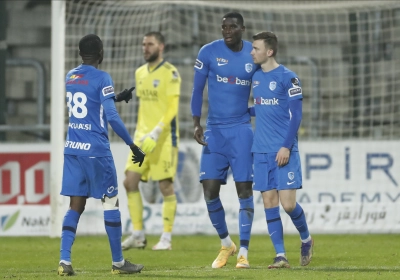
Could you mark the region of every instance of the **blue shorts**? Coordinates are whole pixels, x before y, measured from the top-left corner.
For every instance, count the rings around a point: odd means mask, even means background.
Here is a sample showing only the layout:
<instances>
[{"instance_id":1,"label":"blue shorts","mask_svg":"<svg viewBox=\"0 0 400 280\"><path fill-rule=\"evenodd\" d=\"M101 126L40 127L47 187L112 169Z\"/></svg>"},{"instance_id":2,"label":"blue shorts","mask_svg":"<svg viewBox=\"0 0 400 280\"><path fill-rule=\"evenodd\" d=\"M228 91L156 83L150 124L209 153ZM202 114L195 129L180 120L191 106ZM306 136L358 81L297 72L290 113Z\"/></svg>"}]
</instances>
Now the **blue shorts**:
<instances>
[{"instance_id":1,"label":"blue shorts","mask_svg":"<svg viewBox=\"0 0 400 280\"><path fill-rule=\"evenodd\" d=\"M97 199L101 199L105 196L112 197L118 194L118 190L117 177L113 158L111 156L105 157L93 157L69 155L65 154L64 157L64 162L61 195L68 196L73 196L92 197Z\"/></svg>"},{"instance_id":2,"label":"blue shorts","mask_svg":"<svg viewBox=\"0 0 400 280\"><path fill-rule=\"evenodd\" d=\"M244 182L253 181L252 158L251 148L253 140L253 131L250 123L247 123L236 126L227 128L208 128L204 134L204 140L209 144L203 147L200 165L200 181L210 179L219 179L222 184L226 184L229 166L231 168L235 182Z\"/></svg>"},{"instance_id":3,"label":"blue shorts","mask_svg":"<svg viewBox=\"0 0 400 280\"><path fill-rule=\"evenodd\" d=\"M302 177L300 157L298 152L291 152L288 164L282 167L278 167L275 159L277 153L265 153L267 154L254 153L254 177L253 190L262 192L267 191L274 189L278 190L293 189L302 189Z\"/></svg>"}]
</instances>

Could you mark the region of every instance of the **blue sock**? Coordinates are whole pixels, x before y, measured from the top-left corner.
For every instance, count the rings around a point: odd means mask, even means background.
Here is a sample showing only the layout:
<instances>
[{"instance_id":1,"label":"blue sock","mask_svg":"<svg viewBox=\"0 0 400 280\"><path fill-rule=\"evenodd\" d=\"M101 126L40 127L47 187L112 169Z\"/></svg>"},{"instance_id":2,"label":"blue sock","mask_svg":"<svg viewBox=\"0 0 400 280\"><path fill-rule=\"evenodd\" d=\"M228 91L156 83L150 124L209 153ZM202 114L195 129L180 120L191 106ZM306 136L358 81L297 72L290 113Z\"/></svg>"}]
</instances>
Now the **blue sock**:
<instances>
[{"instance_id":1,"label":"blue sock","mask_svg":"<svg viewBox=\"0 0 400 280\"><path fill-rule=\"evenodd\" d=\"M225 219L225 212L219 197L218 197L214 199L206 202L207 207L210 219L220 238L221 239L225 238L229 235Z\"/></svg>"},{"instance_id":2,"label":"blue sock","mask_svg":"<svg viewBox=\"0 0 400 280\"><path fill-rule=\"evenodd\" d=\"M254 213L254 207L253 196L250 197L245 199L241 199L239 198L240 207L239 214L239 229L240 243L240 247L244 247L244 248L248 249L249 245L251 230L253 221Z\"/></svg>"},{"instance_id":3,"label":"blue sock","mask_svg":"<svg viewBox=\"0 0 400 280\"><path fill-rule=\"evenodd\" d=\"M283 235L283 228L278 205L278 207L271 208L265 209L265 212L268 230L270 237L276 252L276 254L283 253L285 253Z\"/></svg>"},{"instance_id":4,"label":"blue sock","mask_svg":"<svg viewBox=\"0 0 400 280\"><path fill-rule=\"evenodd\" d=\"M70 209L69 209L65 215L64 218L62 228L61 240L60 249L60 260L63 260L71 262L71 249L75 239L77 226L79 221L80 215L79 213L74 210Z\"/></svg>"},{"instance_id":5,"label":"blue sock","mask_svg":"<svg viewBox=\"0 0 400 280\"><path fill-rule=\"evenodd\" d=\"M108 237L110 245L112 256L112 262L119 262L123 260L122 249L121 245L122 231L120 211L118 210L104 210L104 217L105 227Z\"/></svg>"},{"instance_id":6,"label":"blue sock","mask_svg":"<svg viewBox=\"0 0 400 280\"><path fill-rule=\"evenodd\" d=\"M299 232L300 234L301 239L304 240L308 238L309 237L309 233L307 224L303 209L302 208L297 202L294 210L290 213L288 213L288 214L292 220L293 223Z\"/></svg>"}]
</instances>

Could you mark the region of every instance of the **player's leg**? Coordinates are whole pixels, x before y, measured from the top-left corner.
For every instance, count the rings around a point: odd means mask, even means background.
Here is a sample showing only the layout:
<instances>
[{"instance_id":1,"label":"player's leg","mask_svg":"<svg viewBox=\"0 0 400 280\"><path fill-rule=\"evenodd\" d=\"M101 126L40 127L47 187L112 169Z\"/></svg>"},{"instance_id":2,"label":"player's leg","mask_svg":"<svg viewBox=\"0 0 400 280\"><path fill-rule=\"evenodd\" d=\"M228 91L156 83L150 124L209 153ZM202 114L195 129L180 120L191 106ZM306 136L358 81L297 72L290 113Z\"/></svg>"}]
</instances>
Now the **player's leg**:
<instances>
[{"instance_id":1,"label":"player's leg","mask_svg":"<svg viewBox=\"0 0 400 280\"><path fill-rule=\"evenodd\" d=\"M209 144L203 147L200 164L200 181L203 186L204 197L211 222L220 237L222 246L219 254L212 264L212 268L219 268L225 266L229 256L236 254L236 246L230 238L225 218L225 212L220 199L219 195L221 184L226 184L227 174L229 163L224 147L226 146L226 140L220 129L209 129L204 132L205 141Z\"/></svg>"},{"instance_id":2,"label":"player's leg","mask_svg":"<svg viewBox=\"0 0 400 280\"><path fill-rule=\"evenodd\" d=\"M289 264L287 260L284 244L283 231L283 227L280 214L279 203L279 198L278 193L275 189L263 192L262 191L262 196L263 200L267 224L268 231L269 235L274 247L276 254L273 264L268 266L269 269L276 268L290 268Z\"/></svg>"},{"instance_id":3,"label":"player's leg","mask_svg":"<svg viewBox=\"0 0 400 280\"><path fill-rule=\"evenodd\" d=\"M159 241L156 245L153 246L152 250L172 250L171 241L172 237L171 235L175 218L176 211L177 205L177 201L176 196L174 192L174 188L173 183L171 178L167 178L169 179L164 179L159 181L159 187L161 192L163 196L162 215L163 223L163 232Z\"/></svg>"},{"instance_id":4,"label":"player's leg","mask_svg":"<svg viewBox=\"0 0 400 280\"><path fill-rule=\"evenodd\" d=\"M249 268L250 266L248 260L248 251L252 226L254 214L254 208L252 184L253 178L253 159L251 151L251 148L253 140L253 131L250 124L243 124L231 129L225 129L224 132L225 138L229 140L227 147L227 153L230 164L232 170L240 205L239 214L239 225L240 247L237 259L238 259L236 267L239 268Z\"/></svg>"},{"instance_id":5,"label":"player's leg","mask_svg":"<svg viewBox=\"0 0 400 280\"><path fill-rule=\"evenodd\" d=\"M98 158L80 158L81 165L87 166L85 170L90 189L89 196L97 199L101 199L104 211L104 223L110 246L112 258L112 268L111 272L114 274L125 273L133 273L140 272L144 265L139 265L133 264L124 260L122 253L121 243L122 233L121 217L119 209L118 188L117 177L114 162L112 157L100 157Z\"/></svg>"},{"instance_id":6,"label":"player's leg","mask_svg":"<svg viewBox=\"0 0 400 280\"><path fill-rule=\"evenodd\" d=\"M279 197L276 188L276 182L274 172L276 165L274 155L254 153L254 172L253 191L260 191L263 199L264 209L266 218L267 226L271 241L275 249L276 255L274 263L268 266L268 268L285 268L290 267L286 257L283 235L283 227L280 215L279 206Z\"/></svg>"},{"instance_id":7,"label":"player's leg","mask_svg":"<svg viewBox=\"0 0 400 280\"><path fill-rule=\"evenodd\" d=\"M159 143L150 155L149 159L150 171L150 176L153 181L158 181L160 190L163 196L162 212L163 226L163 232L159 242L151 248L154 250L171 250L171 234L175 218L177 203L177 199L174 190L173 179L175 176L177 168L178 150L176 146L173 146L170 142L166 142L163 144Z\"/></svg>"},{"instance_id":8,"label":"player's leg","mask_svg":"<svg viewBox=\"0 0 400 280\"><path fill-rule=\"evenodd\" d=\"M228 230L225 218L225 212L223 207L219 196L220 188L221 183L220 180L202 180L204 196L205 200L211 222L220 237L222 246L219 254L212 264L212 268L220 268L226 265L228 258L236 253L236 247L235 243L231 239Z\"/></svg>"},{"instance_id":9,"label":"player's leg","mask_svg":"<svg viewBox=\"0 0 400 280\"><path fill-rule=\"evenodd\" d=\"M76 156L66 155L64 157L63 176L61 194L70 197L70 207L64 217L62 228L60 247L60 258L58 270L58 275L71 275L75 274L72 268L71 257L71 251L76 235L76 231L80 216L84 210L86 202L86 197L89 191L85 176L83 171Z\"/></svg>"},{"instance_id":10,"label":"player's leg","mask_svg":"<svg viewBox=\"0 0 400 280\"><path fill-rule=\"evenodd\" d=\"M117 195L110 197L106 196L102 199L102 203L104 210L104 219L105 227L109 241L110 246L112 255L112 267L111 274L126 274L137 273L142 270L144 266L140 264L134 264L124 259L122 252L121 242L122 234L121 217L119 209L119 205L118 196Z\"/></svg>"},{"instance_id":11,"label":"player's leg","mask_svg":"<svg viewBox=\"0 0 400 280\"><path fill-rule=\"evenodd\" d=\"M147 173L148 167L148 159L145 158L145 160L141 167L131 161L132 156L132 152L130 152L127 160L125 172L125 178L123 183L127 194L127 200L129 212L133 228L132 234L123 241L121 245L123 250L127 250L133 248L140 248L144 249L147 244L143 227L143 203L141 194L139 190L139 183L141 179L143 173Z\"/></svg>"},{"instance_id":12,"label":"player's leg","mask_svg":"<svg viewBox=\"0 0 400 280\"><path fill-rule=\"evenodd\" d=\"M236 267L239 268L249 268L250 266L248 260L248 251L250 240L252 226L254 214L254 206L253 197L252 182L236 182L236 188L239 200L240 207L239 212L239 226L240 248L238 254L238 261Z\"/></svg>"},{"instance_id":13,"label":"player's leg","mask_svg":"<svg viewBox=\"0 0 400 280\"><path fill-rule=\"evenodd\" d=\"M300 264L304 266L309 264L311 260L313 252L313 241L310 235L304 212L301 206L296 201L296 190L302 187L302 178L299 154L298 152L292 152L290 156L289 163L280 169L279 174L279 185L281 189L279 192L280 201L285 211L290 217L300 235L301 242L300 259Z\"/></svg>"},{"instance_id":14,"label":"player's leg","mask_svg":"<svg viewBox=\"0 0 400 280\"><path fill-rule=\"evenodd\" d=\"M72 196L74 197L70 197L70 207L64 217L62 228L60 250L60 259L58 271L58 275L67 276L74 275L75 273L72 267L71 256L72 245L73 245L76 235L76 231L80 216L83 212L85 207L86 201L86 197Z\"/></svg>"}]
</instances>

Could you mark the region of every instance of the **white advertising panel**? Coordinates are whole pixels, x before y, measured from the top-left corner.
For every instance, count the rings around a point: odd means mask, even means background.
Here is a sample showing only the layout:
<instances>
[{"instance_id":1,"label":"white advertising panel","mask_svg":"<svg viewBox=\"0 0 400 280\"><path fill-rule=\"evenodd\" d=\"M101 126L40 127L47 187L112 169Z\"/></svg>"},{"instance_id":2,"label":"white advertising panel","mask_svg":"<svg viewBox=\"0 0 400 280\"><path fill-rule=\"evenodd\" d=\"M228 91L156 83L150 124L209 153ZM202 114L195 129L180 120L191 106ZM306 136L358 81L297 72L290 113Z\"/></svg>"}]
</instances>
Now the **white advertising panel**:
<instances>
[{"instance_id":1,"label":"white advertising panel","mask_svg":"<svg viewBox=\"0 0 400 280\"><path fill-rule=\"evenodd\" d=\"M302 162L303 188L297 192L298 202L303 206L311 233L400 233L400 216L396 215L400 209L400 144L394 141L347 141L337 142L322 141L300 143L300 154ZM49 204L50 197L49 174L50 158L48 145L0 145L0 236L37 235L50 235L49 223L51 212ZM215 231L210 222L203 198L202 187L198 181L201 146L191 140L180 144L178 171L175 183L178 205L173 234L214 234ZM151 182L140 185L144 199L144 217L146 233L159 235L162 231L161 205L162 199L157 184ZM131 228L125 193L122 182L124 178L124 167L129 149L125 144L112 144L112 148L120 187L120 208L124 234L130 232ZM85 211L80 220L77 234L105 234L101 202L90 198ZM239 205L232 176L229 174L227 185L222 186L220 195L225 211L230 234L238 234L238 213ZM256 234L268 233L260 192L254 192L255 214L252 232ZM297 233L287 214L280 210L285 232L290 233ZM66 202L63 212L69 207Z\"/></svg>"}]
</instances>

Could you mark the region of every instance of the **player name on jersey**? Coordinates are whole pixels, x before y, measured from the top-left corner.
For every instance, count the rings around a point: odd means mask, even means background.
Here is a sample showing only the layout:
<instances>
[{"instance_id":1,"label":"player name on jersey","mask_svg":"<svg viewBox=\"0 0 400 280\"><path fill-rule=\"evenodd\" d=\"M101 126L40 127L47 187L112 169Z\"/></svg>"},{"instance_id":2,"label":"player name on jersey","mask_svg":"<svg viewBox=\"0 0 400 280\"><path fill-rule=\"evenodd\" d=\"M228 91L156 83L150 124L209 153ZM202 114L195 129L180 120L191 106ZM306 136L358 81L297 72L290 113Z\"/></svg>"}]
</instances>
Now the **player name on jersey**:
<instances>
[{"instance_id":1,"label":"player name on jersey","mask_svg":"<svg viewBox=\"0 0 400 280\"><path fill-rule=\"evenodd\" d=\"M68 148L82 150L89 150L91 146L91 144L90 143L86 143L71 141L66 141L65 143L65 147Z\"/></svg>"},{"instance_id":2,"label":"player name on jersey","mask_svg":"<svg viewBox=\"0 0 400 280\"><path fill-rule=\"evenodd\" d=\"M80 129L87 130L91 130L91 124L87 124L73 123L69 123L69 128L74 129Z\"/></svg>"}]
</instances>

